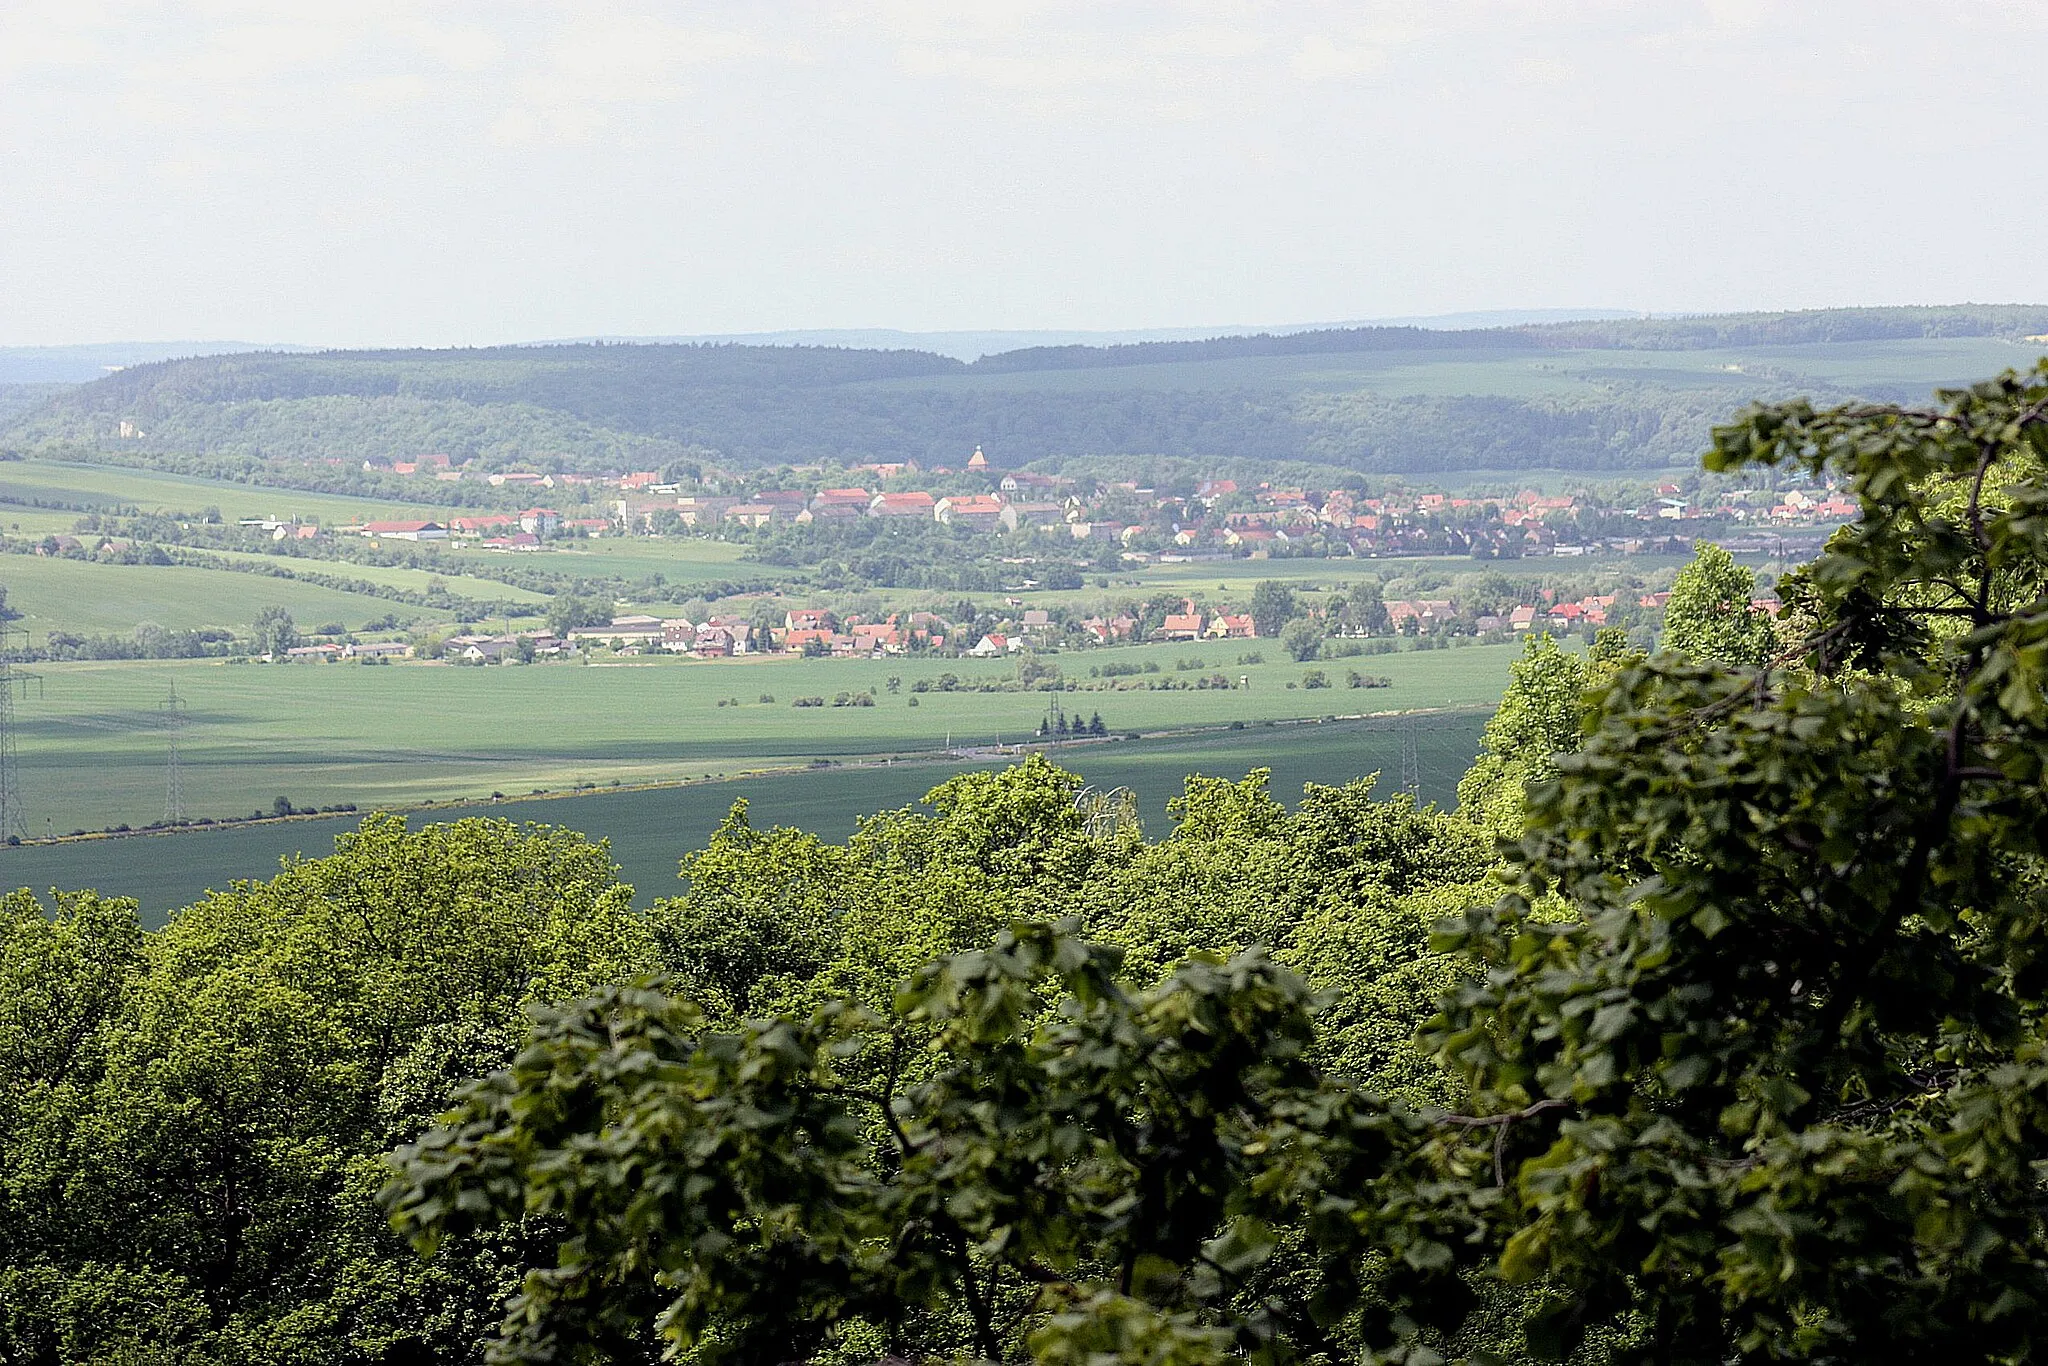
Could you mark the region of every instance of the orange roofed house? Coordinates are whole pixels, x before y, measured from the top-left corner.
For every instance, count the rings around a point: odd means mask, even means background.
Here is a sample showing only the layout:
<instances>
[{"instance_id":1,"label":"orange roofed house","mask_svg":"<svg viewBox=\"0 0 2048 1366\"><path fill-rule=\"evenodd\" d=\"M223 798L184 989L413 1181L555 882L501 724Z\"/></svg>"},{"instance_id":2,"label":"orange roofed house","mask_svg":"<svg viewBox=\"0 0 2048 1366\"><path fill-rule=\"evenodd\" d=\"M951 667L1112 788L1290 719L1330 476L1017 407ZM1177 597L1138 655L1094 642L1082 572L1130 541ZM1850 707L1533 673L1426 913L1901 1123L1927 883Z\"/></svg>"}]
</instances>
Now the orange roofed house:
<instances>
[{"instance_id":1,"label":"orange roofed house","mask_svg":"<svg viewBox=\"0 0 2048 1366\"><path fill-rule=\"evenodd\" d=\"M877 493L869 504L869 515L877 517L916 517L929 520L934 516L935 500L929 492L915 491L898 493Z\"/></svg>"},{"instance_id":2,"label":"orange roofed house","mask_svg":"<svg viewBox=\"0 0 2048 1366\"><path fill-rule=\"evenodd\" d=\"M934 517L942 524L967 527L979 530L992 530L999 524L1005 504L991 495L955 495L939 499L934 506Z\"/></svg>"}]
</instances>

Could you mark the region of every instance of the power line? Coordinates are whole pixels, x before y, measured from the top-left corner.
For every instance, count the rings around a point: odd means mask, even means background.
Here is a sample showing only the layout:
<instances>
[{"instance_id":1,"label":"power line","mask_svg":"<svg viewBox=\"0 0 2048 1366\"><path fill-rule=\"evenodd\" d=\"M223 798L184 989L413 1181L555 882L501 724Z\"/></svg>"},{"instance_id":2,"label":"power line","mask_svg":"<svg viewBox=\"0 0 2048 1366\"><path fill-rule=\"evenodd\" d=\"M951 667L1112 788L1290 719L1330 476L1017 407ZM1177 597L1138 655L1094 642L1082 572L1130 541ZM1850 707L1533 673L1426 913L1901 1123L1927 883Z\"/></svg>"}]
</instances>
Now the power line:
<instances>
[{"instance_id":1,"label":"power line","mask_svg":"<svg viewBox=\"0 0 2048 1366\"><path fill-rule=\"evenodd\" d=\"M0 627L0 837L17 842L27 837L27 815L20 791L19 783L14 702L17 686L25 697L32 686L40 697L43 684L41 675L16 669L9 639L18 633L26 641L26 630Z\"/></svg>"},{"instance_id":2,"label":"power line","mask_svg":"<svg viewBox=\"0 0 2048 1366\"><path fill-rule=\"evenodd\" d=\"M1385 714L1361 719L1362 730L1388 736L1398 748L1398 790L1409 794L1419 802L1425 777L1436 779L1442 772L1442 745L1433 738L1429 743L1430 755L1426 774L1423 752L1425 735L1460 730L1489 714L1479 708L1447 707Z\"/></svg>"},{"instance_id":3,"label":"power line","mask_svg":"<svg viewBox=\"0 0 2048 1366\"><path fill-rule=\"evenodd\" d=\"M164 821L171 826L183 824L184 814L178 742L180 733L186 722L186 703L177 695L173 681L167 698L159 706L167 746Z\"/></svg>"}]
</instances>

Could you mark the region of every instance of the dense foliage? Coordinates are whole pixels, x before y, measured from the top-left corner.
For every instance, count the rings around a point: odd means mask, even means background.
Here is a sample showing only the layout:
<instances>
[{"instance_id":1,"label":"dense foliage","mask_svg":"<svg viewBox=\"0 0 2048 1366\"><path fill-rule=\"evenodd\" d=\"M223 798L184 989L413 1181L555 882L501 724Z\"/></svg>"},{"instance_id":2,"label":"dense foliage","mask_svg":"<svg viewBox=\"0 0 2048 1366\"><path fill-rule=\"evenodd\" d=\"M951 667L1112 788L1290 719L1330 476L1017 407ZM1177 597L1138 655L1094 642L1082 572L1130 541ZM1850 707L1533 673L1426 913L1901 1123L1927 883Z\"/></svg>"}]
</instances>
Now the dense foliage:
<instances>
[{"instance_id":1,"label":"dense foliage","mask_svg":"<svg viewBox=\"0 0 2048 1366\"><path fill-rule=\"evenodd\" d=\"M1665 611L1663 645L1694 660L1755 668L1766 664L1777 652L1780 644L1772 622L1755 602L1756 582L1754 573L1734 560L1726 549L1712 544L1697 545L1694 560L1676 575Z\"/></svg>"},{"instance_id":2,"label":"dense foliage","mask_svg":"<svg viewBox=\"0 0 2048 1366\"><path fill-rule=\"evenodd\" d=\"M441 1262L421 1265L385 1228L370 1200L382 1178L380 1154L439 1111L454 1080L509 1058L528 1002L570 999L655 964L604 851L570 834L473 821L408 833L395 817L372 817L329 858L293 863L268 883L238 884L183 912L160 934L142 933L133 903L71 893L46 906L22 891L0 902L0 1362L218 1362L457 1361L472 1355L531 1249L516 1240L484 1240Z\"/></svg>"},{"instance_id":3,"label":"dense foliage","mask_svg":"<svg viewBox=\"0 0 2048 1366\"><path fill-rule=\"evenodd\" d=\"M141 933L131 904L69 894L50 906L16 893L0 926L8 1015L0 1189L0 1361L149 1359L201 1362L476 1361L519 1268L553 1258L549 1220L454 1239L424 1264L387 1231L372 1201L384 1149L420 1133L460 1080L511 1059L524 1007L567 1002L601 985L651 1010L742 1031L763 1015L883 1018L899 984L928 961L984 944L1005 925L1069 907L1095 941L1129 946L1119 978L1135 993L1164 979L1191 948L1269 945L1276 959L1343 998L1319 1047L1332 1058L1421 1096L1435 1083L1407 1036L1445 979L1427 947L1428 927L1488 865L1486 842L1451 817L1372 799L1369 784L1311 791L1295 814L1268 795L1262 778L1191 781L1168 838L1148 843L1125 802L1078 803L1078 780L1037 759L1006 773L964 775L934 790L925 809L876 815L842 846L791 830L755 831L741 806L685 868L682 892L636 914L602 850L564 832L475 820L409 833L395 817L373 817L330 858L297 862L269 883L239 885L183 912L160 934ZM690 989L687 1007L621 984L657 967ZM562 1004L550 1020L600 1019L604 1007ZM644 1343L646 1323L625 1309L621 1333ZM815 1334L821 1325L783 1322L763 1332ZM840 1062L875 1082L882 1062ZM1277 985L1300 1011L1306 987Z\"/></svg>"}]
</instances>

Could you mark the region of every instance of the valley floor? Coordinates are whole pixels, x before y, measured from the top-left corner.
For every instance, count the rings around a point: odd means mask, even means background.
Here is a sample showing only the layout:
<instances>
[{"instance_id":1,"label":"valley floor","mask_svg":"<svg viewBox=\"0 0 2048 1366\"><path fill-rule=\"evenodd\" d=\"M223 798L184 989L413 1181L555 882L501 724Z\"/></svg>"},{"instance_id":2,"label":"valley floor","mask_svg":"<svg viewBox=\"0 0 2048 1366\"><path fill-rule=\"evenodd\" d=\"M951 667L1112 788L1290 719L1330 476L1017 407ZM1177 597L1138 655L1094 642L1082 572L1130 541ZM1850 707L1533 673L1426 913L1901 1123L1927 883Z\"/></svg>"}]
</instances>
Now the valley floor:
<instances>
[{"instance_id":1,"label":"valley floor","mask_svg":"<svg viewBox=\"0 0 2048 1366\"><path fill-rule=\"evenodd\" d=\"M782 824L841 839L863 814L912 804L952 774L1004 762L987 758L836 766L704 783L436 808L414 814L412 824L482 815L568 827L611 842L611 853L642 902L677 891L677 860L702 845L736 798L745 798L757 827ZM1339 784L1377 771L1382 793L1397 788L1411 770L1421 798L1449 804L1458 778L1473 759L1487 711L1472 709L1420 716L1250 726L1153 739L1057 747L1050 757L1099 788L1130 787L1152 836L1169 829L1165 803L1181 792L1189 772L1236 779L1258 766L1272 769L1272 793L1292 804L1306 783ZM59 841L0 849L0 886L86 887L137 898L150 925L234 879L269 877L283 858L330 854L335 836L355 827L358 816L284 820L169 833Z\"/></svg>"}]
</instances>

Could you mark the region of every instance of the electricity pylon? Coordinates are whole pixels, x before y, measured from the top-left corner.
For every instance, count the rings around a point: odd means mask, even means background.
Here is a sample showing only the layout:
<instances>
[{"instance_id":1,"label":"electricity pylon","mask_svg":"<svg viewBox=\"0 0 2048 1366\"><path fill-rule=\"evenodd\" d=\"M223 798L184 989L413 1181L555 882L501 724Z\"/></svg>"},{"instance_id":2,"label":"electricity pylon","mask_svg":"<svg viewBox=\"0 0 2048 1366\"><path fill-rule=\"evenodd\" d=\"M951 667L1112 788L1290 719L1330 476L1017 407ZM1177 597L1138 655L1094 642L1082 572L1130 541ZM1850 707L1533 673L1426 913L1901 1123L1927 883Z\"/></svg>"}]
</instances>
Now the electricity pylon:
<instances>
[{"instance_id":1,"label":"electricity pylon","mask_svg":"<svg viewBox=\"0 0 2048 1366\"><path fill-rule=\"evenodd\" d=\"M186 703L177 695L173 681L168 696L159 706L167 746L164 820L167 825L176 826L184 821L181 773L179 763L179 735L186 721Z\"/></svg>"},{"instance_id":2,"label":"electricity pylon","mask_svg":"<svg viewBox=\"0 0 2048 1366\"><path fill-rule=\"evenodd\" d=\"M26 638L26 632L13 628L0 628L0 837L17 842L27 837L27 815L20 792L17 758L14 703L17 687L25 697L32 687L40 697L43 683L42 676L16 668L8 638L16 634Z\"/></svg>"}]
</instances>

